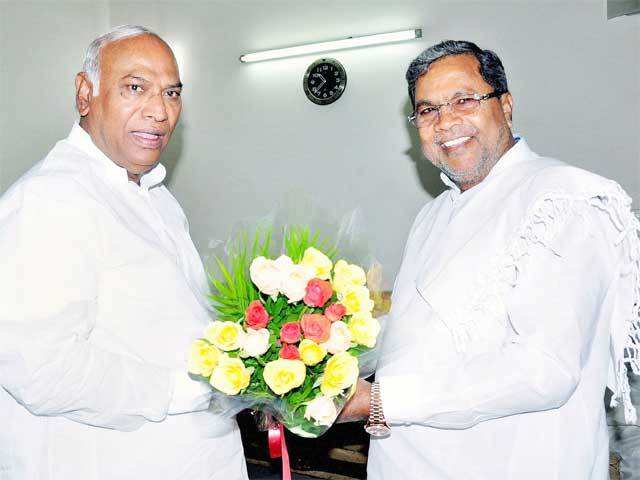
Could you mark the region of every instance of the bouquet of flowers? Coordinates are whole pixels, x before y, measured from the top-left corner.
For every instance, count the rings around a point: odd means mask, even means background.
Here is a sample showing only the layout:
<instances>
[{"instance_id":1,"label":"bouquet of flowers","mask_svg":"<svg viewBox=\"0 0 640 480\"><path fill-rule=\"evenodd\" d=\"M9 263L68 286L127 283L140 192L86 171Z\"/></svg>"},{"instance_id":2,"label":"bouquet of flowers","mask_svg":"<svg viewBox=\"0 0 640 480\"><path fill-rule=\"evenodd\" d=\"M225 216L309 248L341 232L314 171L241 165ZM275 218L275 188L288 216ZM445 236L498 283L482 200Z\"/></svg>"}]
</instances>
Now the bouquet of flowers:
<instances>
[{"instance_id":1,"label":"bouquet of flowers","mask_svg":"<svg viewBox=\"0 0 640 480\"><path fill-rule=\"evenodd\" d=\"M216 256L219 274L217 278L210 274L212 304L217 313L217 320L209 324L201 338L194 341L188 355L191 377L211 384L222 410L228 411L252 408L272 415L288 429L299 436L316 437L322 434L332 425L348 398L353 394L360 373L359 360L371 363L381 325L373 316L374 302L367 286L367 276L362 268L339 257L337 250L304 227L298 227L285 230L280 256L270 255L271 232L257 233L251 243L246 237L228 251L226 262Z\"/></svg>"}]
</instances>

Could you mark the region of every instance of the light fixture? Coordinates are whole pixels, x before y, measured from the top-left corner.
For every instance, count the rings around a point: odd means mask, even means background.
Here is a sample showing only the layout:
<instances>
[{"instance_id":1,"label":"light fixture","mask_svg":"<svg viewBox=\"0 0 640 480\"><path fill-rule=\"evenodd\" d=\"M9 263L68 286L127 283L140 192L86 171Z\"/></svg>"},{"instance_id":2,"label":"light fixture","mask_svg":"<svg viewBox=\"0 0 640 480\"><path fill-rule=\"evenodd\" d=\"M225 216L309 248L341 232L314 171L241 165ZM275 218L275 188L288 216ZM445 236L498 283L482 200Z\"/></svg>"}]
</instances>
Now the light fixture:
<instances>
[{"instance_id":1,"label":"light fixture","mask_svg":"<svg viewBox=\"0 0 640 480\"><path fill-rule=\"evenodd\" d=\"M269 50L241 55L239 59L242 63L257 62L267 60L304 55L321 52L376 45L406 41L421 38L422 34L422 29L412 29L400 31L360 36L336 40Z\"/></svg>"}]
</instances>

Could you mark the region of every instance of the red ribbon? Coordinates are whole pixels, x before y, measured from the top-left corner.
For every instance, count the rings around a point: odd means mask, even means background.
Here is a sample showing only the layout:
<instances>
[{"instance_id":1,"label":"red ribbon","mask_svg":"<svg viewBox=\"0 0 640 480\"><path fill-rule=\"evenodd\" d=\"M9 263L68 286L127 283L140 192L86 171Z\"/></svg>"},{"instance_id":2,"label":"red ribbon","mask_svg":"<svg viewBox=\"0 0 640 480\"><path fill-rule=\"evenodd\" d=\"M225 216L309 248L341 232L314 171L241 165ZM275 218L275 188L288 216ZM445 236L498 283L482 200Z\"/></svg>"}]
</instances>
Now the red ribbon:
<instances>
[{"instance_id":1,"label":"red ribbon","mask_svg":"<svg viewBox=\"0 0 640 480\"><path fill-rule=\"evenodd\" d=\"M285 438L283 425L279 423L276 423L269 427L268 434L268 439L269 453L271 458L282 458L282 480L291 480L290 461Z\"/></svg>"}]
</instances>

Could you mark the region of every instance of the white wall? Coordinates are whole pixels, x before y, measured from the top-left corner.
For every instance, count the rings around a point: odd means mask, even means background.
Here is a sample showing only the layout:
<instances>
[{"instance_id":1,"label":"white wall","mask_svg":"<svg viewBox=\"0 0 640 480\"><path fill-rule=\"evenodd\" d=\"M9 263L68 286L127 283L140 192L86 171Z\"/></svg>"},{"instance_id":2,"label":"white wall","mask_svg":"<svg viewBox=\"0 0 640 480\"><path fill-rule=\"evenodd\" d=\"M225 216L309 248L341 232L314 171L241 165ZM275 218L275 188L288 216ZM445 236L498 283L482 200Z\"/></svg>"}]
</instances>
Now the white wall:
<instances>
[{"instance_id":1,"label":"white wall","mask_svg":"<svg viewBox=\"0 0 640 480\"><path fill-rule=\"evenodd\" d=\"M6 1L0 0L0 192L4 191L15 179L45 155L55 142L66 136L75 118L74 93L74 76L81 68L84 50L98 33L109 28L107 3L98 1L77 3L65 2L46 2Z\"/></svg>"},{"instance_id":2,"label":"white wall","mask_svg":"<svg viewBox=\"0 0 640 480\"><path fill-rule=\"evenodd\" d=\"M299 191L337 213L362 207L372 245L392 279L398 267L404 241L414 215L429 198L441 190L436 171L421 159L415 135L403 119L409 108L404 80L405 67L422 49L445 38L468 39L495 50L503 58L516 103L515 127L538 152L555 157L618 180L634 198L640 199L640 16L606 20L603 1L548 2L544 1L478 2L412 0L272 1L221 0L206 2L47 2L0 2L0 118L0 191L45 154L56 139L65 136L73 119L73 77L80 66L85 45L112 24L141 23L153 28L175 46L186 84L183 118L164 160L171 169L170 185L189 216L194 240L203 251L211 238L224 238L236 220L266 214L284 197ZM241 53L279 46L419 26L423 27L423 41L327 54L344 64L349 78L345 95L333 105L321 107L308 102L302 90L302 74L316 56L245 65L236 60Z\"/></svg>"}]
</instances>

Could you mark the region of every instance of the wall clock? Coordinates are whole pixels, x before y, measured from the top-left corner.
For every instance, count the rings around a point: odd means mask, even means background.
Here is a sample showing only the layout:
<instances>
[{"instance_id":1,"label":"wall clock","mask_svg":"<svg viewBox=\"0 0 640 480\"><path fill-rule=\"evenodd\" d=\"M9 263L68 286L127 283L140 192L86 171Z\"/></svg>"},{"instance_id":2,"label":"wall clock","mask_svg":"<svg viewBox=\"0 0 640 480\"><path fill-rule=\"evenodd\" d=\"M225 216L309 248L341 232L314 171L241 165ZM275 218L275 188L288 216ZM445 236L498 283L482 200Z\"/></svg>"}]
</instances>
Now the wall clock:
<instances>
[{"instance_id":1,"label":"wall clock","mask_svg":"<svg viewBox=\"0 0 640 480\"><path fill-rule=\"evenodd\" d=\"M305 72L303 79L303 85L304 91L308 99L314 103L320 105L327 105L336 101L343 93L346 87L347 77L345 69L337 60L329 58L322 58L312 63Z\"/></svg>"}]
</instances>

